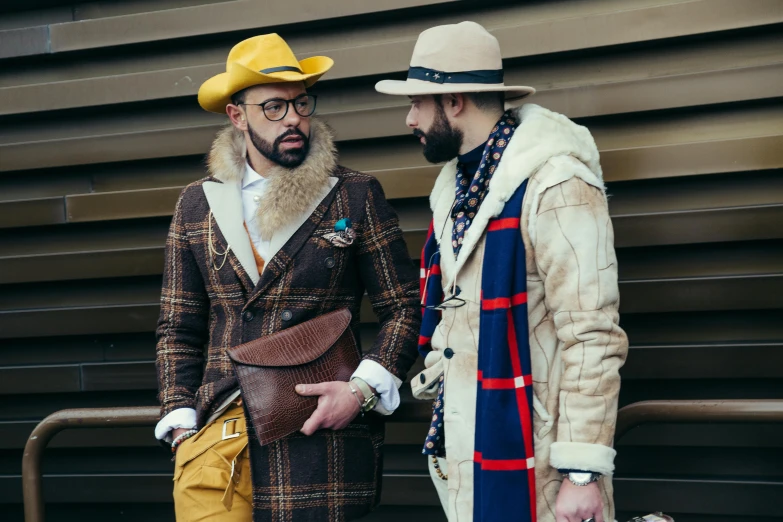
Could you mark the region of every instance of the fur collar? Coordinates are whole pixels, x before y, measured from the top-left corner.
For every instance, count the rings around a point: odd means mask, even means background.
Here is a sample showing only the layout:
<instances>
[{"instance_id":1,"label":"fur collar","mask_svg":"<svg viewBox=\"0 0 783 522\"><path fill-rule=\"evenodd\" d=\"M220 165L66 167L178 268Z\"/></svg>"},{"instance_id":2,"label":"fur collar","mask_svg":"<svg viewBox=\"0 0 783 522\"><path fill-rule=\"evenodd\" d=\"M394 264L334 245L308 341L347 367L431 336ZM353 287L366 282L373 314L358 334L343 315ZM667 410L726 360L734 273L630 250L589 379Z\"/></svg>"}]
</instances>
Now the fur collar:
<instances>
[{"instance_id":1,"label":"fur collar","mask_svg":"<svg viewBox=\"0 0 783 522\"><path fill-rule=\"evenodd\" d=\"M297 167L290 169L278 166L267 172L268 186L260 203L257 220L260 228L268 238L312 207L323 195L325 189L329 184L329 179L337 168L337 153L332 134L327 125L315 118L311 118L310 149L304 162ZM246 146L243 133L230 125L220 131L213 143L208 158L208 169L211 176L225 183L241 183L244 175L246 162Z\"/></svg>"},{"instance_id":2,"label":"fur collar","mask_svg":"<svg viewBox=\"0 0 783 522\"><path fill-rule=\"evenodd\" d=\"M436 181L430 200L436 230L444 230L448 252L441 256L444 273L452 277L457 274L480 240L490 220L501 213L505 204L521 184L550 160L559 156L573 156L587 167L576 174L595 186L603 187L602 176L598 150L588 129L576 124L566 117L534 104L526 104L515 111L519 124L492 178L489 190L464 238L463 246L457 259L451 254L451 229L446 225L450 219L449 214L454 197L457 158L453 159L444 166ZM437 237L439 245L442 238Z\"/></svg>"}]
</instances>

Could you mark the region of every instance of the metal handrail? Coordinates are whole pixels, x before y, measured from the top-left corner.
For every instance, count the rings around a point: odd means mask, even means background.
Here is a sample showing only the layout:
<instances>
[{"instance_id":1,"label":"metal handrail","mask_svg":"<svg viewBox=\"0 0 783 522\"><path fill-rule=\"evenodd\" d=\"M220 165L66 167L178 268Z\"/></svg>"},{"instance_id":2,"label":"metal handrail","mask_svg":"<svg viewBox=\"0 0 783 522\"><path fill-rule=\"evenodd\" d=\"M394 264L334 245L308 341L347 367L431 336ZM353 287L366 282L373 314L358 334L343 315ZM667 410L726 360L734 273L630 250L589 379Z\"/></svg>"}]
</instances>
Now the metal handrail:
<instances>
[{"instance_id":1,"label":"metal handrail","mask_svg":"<svg viewBox=\"0 0 783 522\"><path fill-rule=\"evenodd\" d=\"M59 411L48 416L36 426L26 443L22 461L23 495L25 522L44 522L44 503L42 489L41 463L44 449L56 434L66 429L102 428L109 427L141 427L154 425L159 419L161 410L157 407L123 407L119 408L68 409Z\"/></svg>"},{"instance_id":2,"label":"metal handrail","mask_svg":"<svg viewBox=\"0 0 783 522\"><path fill-rule=\"evenodd\" d=\"M44 449L55 435L64 429L74 429L116 427L141 427L154 425L159 419L159 407L125 407L121 408L78 409L61 410L48 416L35 427L26 444L23 457L22 470L25 522L44 522L44 504L42 490L41 462ZM654 422L680 423L685 422L783 422L783 400L749 400L647 401L631 404L619 410L615 435L616 442L632 429L641 425Z\"/></svg>"}]
</instances>

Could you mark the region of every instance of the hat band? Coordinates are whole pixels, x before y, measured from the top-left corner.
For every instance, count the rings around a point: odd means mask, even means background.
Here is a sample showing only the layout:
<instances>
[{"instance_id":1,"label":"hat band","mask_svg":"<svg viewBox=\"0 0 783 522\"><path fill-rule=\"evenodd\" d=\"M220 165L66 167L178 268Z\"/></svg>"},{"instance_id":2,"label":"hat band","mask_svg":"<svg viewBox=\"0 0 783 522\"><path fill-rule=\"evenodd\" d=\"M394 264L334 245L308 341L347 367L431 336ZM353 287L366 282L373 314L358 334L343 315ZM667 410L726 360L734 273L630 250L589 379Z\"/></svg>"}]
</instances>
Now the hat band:
<instances>
[{"instance_id":1,"label":"hat band","mask_svg":"<svg viewBox=\"0 0 783 522\"><path fill-rule=\"evenodd\" d=\"M303 72L300 68L291 66L281 66L277 67L274 67L261 70L260 73L265 74L269 74L279 72L297 72L303 75Z\"/></svg>"},{"instance_id":2,"label":"hat band","mask_svg":"<svg viewBox=\"0 0 783 522\"><path fill-rule=\"evenodd\" d=\"M502 84L504 80L504 72L502 69L498 70L480 70L456 72L445 72L423 67L410 67L408 73L408 79L412 79L426 81L441 84L447 83L466 84Z\"/></svg>"}]
</instances>

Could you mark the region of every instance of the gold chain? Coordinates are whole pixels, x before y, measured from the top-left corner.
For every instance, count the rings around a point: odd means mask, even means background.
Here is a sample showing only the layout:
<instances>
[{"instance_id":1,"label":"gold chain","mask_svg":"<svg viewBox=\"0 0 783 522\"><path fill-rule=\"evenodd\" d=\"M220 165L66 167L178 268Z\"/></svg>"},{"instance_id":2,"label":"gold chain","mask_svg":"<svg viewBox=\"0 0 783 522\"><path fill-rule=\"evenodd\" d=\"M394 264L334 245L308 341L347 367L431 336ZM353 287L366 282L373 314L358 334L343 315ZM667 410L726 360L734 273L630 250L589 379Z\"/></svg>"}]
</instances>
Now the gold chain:
<instances>
[{"instance_id":1,"label":"gold chain","mask_svg":"<svg viewBox=\"0 0 783 522\"><path fill-rule=\"evenodd\" d=\"M229 252L231 247L228 245L223 253L218 252L213 245L212 216L212 212L210 209L208 216L208 246L210 254L210 259L214 270L219 271L225 264ZM219 267L215 265L215 257L223 257L222 261Z\"/></svg>"}]
</instances>

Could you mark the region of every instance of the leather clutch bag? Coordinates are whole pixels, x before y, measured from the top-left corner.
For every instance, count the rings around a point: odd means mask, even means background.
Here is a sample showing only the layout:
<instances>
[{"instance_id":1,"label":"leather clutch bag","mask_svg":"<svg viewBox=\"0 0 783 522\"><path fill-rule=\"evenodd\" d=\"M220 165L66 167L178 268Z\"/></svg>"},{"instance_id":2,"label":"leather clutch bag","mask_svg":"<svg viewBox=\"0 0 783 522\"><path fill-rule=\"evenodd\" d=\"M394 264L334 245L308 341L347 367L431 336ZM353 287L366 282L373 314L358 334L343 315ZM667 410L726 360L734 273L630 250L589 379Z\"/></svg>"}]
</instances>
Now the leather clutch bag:
<instances>
[{"instance_id":1,"label":"leather clutch bag","mask_svg":"<svg viewBox=\"0 0 783 522\"><path fill-rule=\"evenodd\" d=\"M281 331L229 349L228 354L234 365L240 386L243 400L257 437L261 445L269 444L299 430L317 407L318 397L304 397L297 394L294 387L298 384L313 384L332 381L348 381L360 363L359 350L350 327L351 315L349 309L341 309Z\"/></svg>"}]
</instances>

